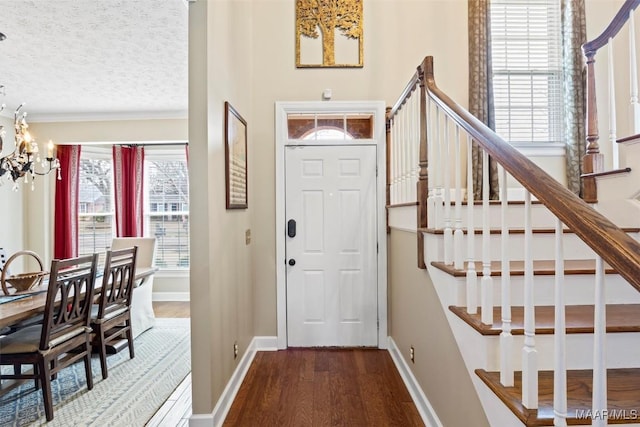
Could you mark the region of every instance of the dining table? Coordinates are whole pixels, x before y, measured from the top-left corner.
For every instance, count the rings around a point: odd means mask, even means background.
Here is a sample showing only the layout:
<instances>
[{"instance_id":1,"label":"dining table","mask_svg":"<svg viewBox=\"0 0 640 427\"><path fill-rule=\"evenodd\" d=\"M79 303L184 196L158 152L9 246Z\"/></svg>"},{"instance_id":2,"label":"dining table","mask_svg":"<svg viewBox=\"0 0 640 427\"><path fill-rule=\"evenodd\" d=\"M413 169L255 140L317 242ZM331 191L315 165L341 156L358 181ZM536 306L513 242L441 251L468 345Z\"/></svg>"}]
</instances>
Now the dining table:
<instances>
[{"instance_id":1,"label":"dining table","mask_svg":"<svg viewBox=\"0 0 640 427\"><path fill-rule=\"evenodd\" d=\"M15 293L8 295L0 295L0 329L20 322L40 313L44 312L47 296L47 280L43 280L41 284L24 292ZM135 269L135 280L142 280L153 274L157 271L157 267L144 267ZM96 279L96 291L98 292L101 285L101 278Z\"/></svg>"}]
</instances>

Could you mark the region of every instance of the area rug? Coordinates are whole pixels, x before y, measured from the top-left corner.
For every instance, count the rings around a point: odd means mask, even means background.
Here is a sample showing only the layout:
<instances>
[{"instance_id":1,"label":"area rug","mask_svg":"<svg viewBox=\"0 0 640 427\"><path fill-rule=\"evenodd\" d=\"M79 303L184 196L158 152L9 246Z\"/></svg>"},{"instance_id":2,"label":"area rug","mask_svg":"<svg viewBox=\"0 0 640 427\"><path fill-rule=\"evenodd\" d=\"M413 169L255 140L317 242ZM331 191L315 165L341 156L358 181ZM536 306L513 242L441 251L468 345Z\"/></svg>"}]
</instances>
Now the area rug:
<instances>
[{"instance_id":1,"label":"area rug","mask_svg":"<svg viewBox=\"0 0 640 427\"><path fill-rule=\"evenodd\" d=\"M61 371L52 383L54 419L46 424L42 391L34 389L34 383L30 380L0 398L0 426L89 426L125 426L129 427L144 426L191 370L190 361L190 342L189 319L166 319L158 318L155 327L135 338L135 358L130 360L127 349L108 357L109 377L103 381L97 354L92 359L94 386L92 390L87 390L83 362L78 363Z\"/></svg>"}]
</instances>

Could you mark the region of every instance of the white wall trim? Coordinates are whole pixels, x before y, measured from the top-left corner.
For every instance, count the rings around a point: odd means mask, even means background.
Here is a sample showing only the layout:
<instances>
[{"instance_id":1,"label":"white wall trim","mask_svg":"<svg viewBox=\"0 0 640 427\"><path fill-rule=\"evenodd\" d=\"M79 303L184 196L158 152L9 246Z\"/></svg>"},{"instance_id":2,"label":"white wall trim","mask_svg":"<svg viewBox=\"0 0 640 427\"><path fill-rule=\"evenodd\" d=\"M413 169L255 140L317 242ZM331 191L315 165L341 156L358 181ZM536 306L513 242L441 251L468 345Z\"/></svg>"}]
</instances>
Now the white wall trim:
<instances>
[{"instance_id":1,"label":"white wall trim","mask_svg":"<svg viewBox=\"0 0 640 427\"><path fill-rule=\"evenodd\" d=\"M230 408L255 356L258 351L273 351L277 350L277 337L263 336L256 336L252 340L237 366L216 404L211 414L194 414L190 416L189 423L190 427L201 427L222 426Z\"/></svg>"},{"instance_id":2,"label":"white wall trim","mask_svg":"<svg viewBox=\"0 0 640 427\"><path fill-rule=\"evenodd\" d=\"M377 181L377 208L378 274L378 348L387 348L387 261L386 214L385 208L386 192L386 144L385 121L385 101L315 101L311 102L275 102L276 129L275 144L276 222L275 226L276 234L276 273L277 295L277 347L283 349L287 347L286 287L285 214L285 147L289 144L287 132L287 114L292 113L326 112L355 113L371 112L374 116L374 139L377 149L378 176Z\"/></svg>"},{"instance_id":3,"label":"white wall trim","mask_svg":"<svg viewBox=\"0 0 640 427\"><path fill-rule=\"evenodd\" d=\"M153 292L152 297L152 301L190 301L190 292Z\"/></svg>"},{"instance_id":4,"label":"white wall trim","mask_svg":"<svg viewBox=\"0 0 640 427\"><path fill-rule=\"evenodd\" d=\"M427 427L442 427L443 425L440 421L437 415L406 362L392 337L388 336L388 350L419 412L423 421Z\"/></svg>"}]
</instances>

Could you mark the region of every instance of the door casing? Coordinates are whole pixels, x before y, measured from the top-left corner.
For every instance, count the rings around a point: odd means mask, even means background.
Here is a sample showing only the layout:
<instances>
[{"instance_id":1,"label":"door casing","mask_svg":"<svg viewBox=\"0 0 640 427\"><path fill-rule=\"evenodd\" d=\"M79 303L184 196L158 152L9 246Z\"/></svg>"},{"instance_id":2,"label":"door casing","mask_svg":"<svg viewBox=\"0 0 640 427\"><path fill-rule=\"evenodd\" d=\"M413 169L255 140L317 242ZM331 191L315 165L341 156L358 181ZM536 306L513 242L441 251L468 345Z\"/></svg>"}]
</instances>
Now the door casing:
<instances>
[{"instance_id":1,"label":"door casing","mask_svg":"<svg viewBox=\"0 0 640 427\"><path fill-rule=\"evenodd\" d=\"M287 114L318 113L318 114L369 113L374 116L374 139L377 151L377 175L376 179L377 217L376 229L378 246L377 261L378 325L378 348L386 349L388 342L387 319L387 250L385 193L386 189L386 146L385 123L385 101L342 101L302 102L276 102L275 107L276 128L275 141L276 212L276 264L277 308L277 345L279 349L287 349L287 320L285 231L286 226L285 207L285 146L312 144L308 141L289 141L287 133ZM322 145L342 145L343 141L322 141Z\"/></svg>"}]
</instances>

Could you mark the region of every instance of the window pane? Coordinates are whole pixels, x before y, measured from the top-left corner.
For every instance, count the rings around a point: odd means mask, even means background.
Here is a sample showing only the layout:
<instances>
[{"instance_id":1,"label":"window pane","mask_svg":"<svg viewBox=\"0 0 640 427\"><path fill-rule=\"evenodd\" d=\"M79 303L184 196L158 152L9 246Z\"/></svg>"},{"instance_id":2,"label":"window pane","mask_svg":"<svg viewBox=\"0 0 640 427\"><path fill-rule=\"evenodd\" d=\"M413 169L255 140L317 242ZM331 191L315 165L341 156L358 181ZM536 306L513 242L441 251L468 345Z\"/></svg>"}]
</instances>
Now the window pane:
<instances>
[{"instance_id":1,"label":"window pane","mask_svg":"<svg viewBox=\"0 0 640 427\"><path fill-rule=\"evenodd\" d=\"M491 45L496 132L510 142L562 142L563 103L560 6L558 0L491 0Z\"/></svg>"},{"instance_id":2,"label":"window pane","mask_svg":"<svg viewBox=\"0 0 640 427\"><path fill-rule=\"evenodd\" d=\"M189 222L188 173L186 160L146 159L145 164L146 182L148 202L148 225L144 234L157 237L156 264L160 269L180 269L189 267Z\"/></svg>"},{"instance_id":3,"label":"window pane","mask_svg":"<svg viewBox=\"0 0 640 427\"><path fill-rule=\"evenodd\" d=\"M91 153L87 154L82 153L80 162L78 234L79 254L84 255L105 251L110 246L113 235L113 231L112 178L112 164L111 160L91 158Z\"/></svg>"},{"instance_id":4,"label":"window pane","mask_svg":"<svg viewBox=\"0 0 640 427\"><path fill-rule=\"evenodd\" d=\"M188 215L168 215L156 216L154 215L149 217L150 230L150 234L156 237L157 241L156 255L155 259L157 267L172 269L189 267L189 219Z\"/></svg>"},{"instance_id":5,"label":"window pane","mask_svg":"<svg viewBox=\"0 0 640 427\"><path fill-rule=\"evenodd\" d=\"M102 215L86 216L80 215L78 223L79 235L79 255L87 255L99 252L105 252L110 247L113 236L113 219L112 215Z\"/></svg>"}]
</instances>

